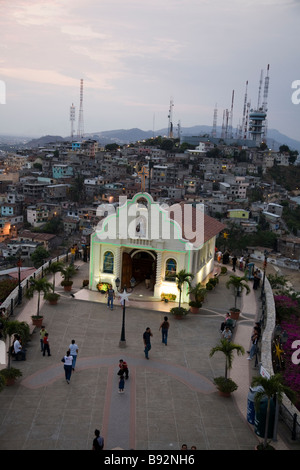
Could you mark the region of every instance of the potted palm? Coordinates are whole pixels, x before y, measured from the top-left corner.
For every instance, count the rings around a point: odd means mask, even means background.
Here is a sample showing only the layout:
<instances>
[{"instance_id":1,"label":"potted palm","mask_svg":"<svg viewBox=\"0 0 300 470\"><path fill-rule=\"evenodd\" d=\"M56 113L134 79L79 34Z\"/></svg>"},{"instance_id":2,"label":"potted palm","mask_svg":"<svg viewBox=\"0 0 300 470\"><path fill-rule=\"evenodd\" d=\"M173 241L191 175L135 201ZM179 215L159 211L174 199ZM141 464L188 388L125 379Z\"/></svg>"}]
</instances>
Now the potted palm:
<instances>
[{"instance_id":1,"label":"potted palm","mask_svg":"<svg viewBox=\"0 0 300 470\"><path fill-rule=\"evenodd\" d=\"M192 313L198 313L200 308L202 307L202 302L203 304L207 292L206 288L203 287L201 283L198 283L194 286L190 287L189 292L190 295L191 293L194 297L194 299L189 302L190 309Z\"/></svg>"},{"instance_id":2,"label":"potted palm","mask_svg":"<svg viewBox=\"0 0 300 470\"><path fill-rule=\"evenodd\" d=\"M185 283L186 283L190 286L189 287L191 286L191 282L194 276L193 274L187 272L183 269L176 274L175 278L177 287L179 291L179 302L178 307L182 306L181 305L181 302L182 290Z\"/></svg>"},{"instance_id":3,"label":"potted palm","mask_svg":"<svg viewBox=\"0 0 300 470\"><path fill-rule=\"evenodd\" d=\"M261 376L257 376L253 377L252 382L252 386L259 386L262 388L258 390L254 398L255 409L258 414L260 409L261 401L266 398L267 400L267 409L265 418L264 429L264 440L259 444L256 447L257 450L275 450L274 447L269 444L268 439L268 435L270 419L271 403L272 398L276 396L276 400L281 403L283 399L283 395L286 394L293 403L296 401L296 393L288 387L283 384L283 379L282 374L278 373L268 378Z\"/></svg>"},{"instance_id":4,"label":"potted palm","mask_svg":"<svg viewBox=\"0 0 300 470\"><path fill-rule=\"evenodd\" d=\"M189 312L190 311L180 306L177 307L174 307L170 309L170 313L177 319L181 319L185 317Z\"/></svg>"},{"instance_id":5,"label":"potted palm","mask_svg":"<svg viewBox=\"0 0 300 470\"><path fill-rule=\"evenodd\" d=\"M76 270L73 264L71 264L61 269L61 272L63 279L61 283L61 284L64 288L65 291L70 291L72 287L73 283L74 282L70 279L76 274Z\"/></svg>"},{"instance_id":6,"label":"potted palm","mask_svg":"<svg viewBox=\"0 0 300 470\"><path fill-rule=\"evenodd\" d=\"M64 264L63 263L59 261L54 261L56 262L51 262L51 263L46 270L46 274L49 273L53 274L53 279L52 288L53 294L55 291L55 276L57 272L61 272L64 268Z\"/></svg>"},{"instance_id":7,"label":"potted palm","mask_svg":"<svg viewBox=\"0 0 300 470\"><path fill-rule=\"evenodd\" d=\"M216 385L220 395L225 396L230 396L230 394L238 388L237 384L233 380L228 377L228 370L232 368L233 356L234 351L236 351L238 355L243 355L245 352L244 348L240 345L234 343L225 339L221 339L217 345L211 349L210 354L210 358L217 352L222 352L225 356L225 373L224 377L216 377L214 380L215 385Z\"/></svg>"},{"instance_id":8,"label":"potted palm","mask_svg":"<svg viewBox=\"0 0 300 470\"><path fill-rule=\"evenodd\" d=\"M44 277L37 279L31 278L29 282L29 288L27 289L26 296L29 299L33 297L35 292L37 292L38 296L37 305L37 311L36 315L32 315L32 321L35 326L40 327L42 324L43 318L44 317L40 315L40 297L41 293L43 293L45 298L47 294L49 294L53 287L51 283Z\"/></svg>"},{"instance_id":9,"label":"potted palm","mask_svg":"<svg viewBox=\"0 0 300 470\"><path fill-rule=\"evenodd\" d=\"M241 277L233 275L230 275L230 277L226 284L227 289L233 288L233 293L235 301L234 306L235 307L230 308L230 312L231 316L232 319L236 320L239 318L240 310L237 306L237 298L239 297L243 290L246 290L246 295L250 294L250 289L247 283L248 281L246 277Z\"/></svg>"}]
</instances>

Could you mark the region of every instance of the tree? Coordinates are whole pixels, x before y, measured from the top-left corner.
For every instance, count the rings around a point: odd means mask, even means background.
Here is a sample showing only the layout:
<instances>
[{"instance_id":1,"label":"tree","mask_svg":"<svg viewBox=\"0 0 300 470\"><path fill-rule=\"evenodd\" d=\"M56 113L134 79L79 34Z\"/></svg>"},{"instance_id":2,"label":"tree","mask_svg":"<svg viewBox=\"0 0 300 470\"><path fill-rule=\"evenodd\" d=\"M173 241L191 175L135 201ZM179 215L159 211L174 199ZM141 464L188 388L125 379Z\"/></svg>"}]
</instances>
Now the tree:
<instances>
[{"instance_id":1,"label":"tree","mask_svg":"<svg viewBox=\"0 0 300 470\"><path fill-rule=\"evenodd\" d=\"M29 281L29 287L26 293L26 297L30 299L30 297L31 299L36 291L38 293L37 310L36 317L40 318L40 296L42 292L44 295L44 297L51 291L53 287L51 283L44 277L39 279L35 279L31 277Z\"/></svg>"},{"instance_id":2,"label":"tree","mask_svg":"<svg viewBox=\"0 0 300 470\"><path fill-rule=\"evenodd\" d=\"M55 275L57 272L61 272L64 268L64 264L62 262L56 261L54 262L52 262L48 268L47 267L46 273L50 273L53 274L53 278L52 291L55 292Z\"/></svg>"},{"instance_id":3,"label":"tree","mask_svg":"<svg viewBox=\"0 0 300 470\"><path fill-rule=\"evenodd\" d=\"M217 352L222 352L225 356L225 378L227 381L228 377L228 370L232 368L233 358L233 352L236 351L238 355L242 355L245 354L245 350L244 350L243 346L241 346L225 339L221 339L218 345L212 348L210 352L210 357L211 357Z\"/></svg>"},{"instance_id":4,"label":"tree","mask_svg":"<svg viewBox=\"0 0 300 470\"><path fill-rule=\"evenodd\" d=\"M183 286L186 282L189 286L190 287L192 279L193 279L194 275L190 273L188 273L183 269L177 273L175 277L176 281L176 284L179 291L179 308L181 305L181 298Z\"/></svg>"},{"instance_id":5,"label":"tree","mask_svg":"<svg viewBox=\"0 0 300 470\"><path fill-rule=\"evenodd\" d=\"M265 377L261 376L255 376L252 380L252 386L260 386L264 389L257 391L254 399L256 410L258 410L262 399L265 397L267 398L267 407L265 427L265 434L263 444L263 448L267 448L268 430L270 414L271 399L276 396L276 400L281 403L283 399L283 395L286 394L293 403L296 401L296 396L295 392L288 387L283 384L283 378L281 374L277 373L277 374L271 376L269 379Z\"/></svg>"},{"instance_id":6,"label":"tree","mask_svg":"<svg viewBox=\"0 0 300 470\"><path fill-rule=\"evenodd\" d=\"M237 309L236 304L237 306L237 298L244 289L246 290L246 295L250 294L250 289L247 283L248 281L246 277L240 277L233 275L232 274L226 284L227 289L228 288L233 287L234 291L234 296L235 302L234 307L235 311Z\"/></svg>"},{"instance_id":7,"label":"tree","mask_svg":"<svg viewBox=\"0 0 300 470\"><path fill-rule=\"evenodd\" d=\"M189 291L189 295L190 294L194 295L196 303L197 302L202 303L207 293L207 289L203 287L201 283L198 283L194 286L190 287Z\"/></svg>"},{"instance_id":8,"label":"tree","mask_svg":"<svg viewBox=\"0 0 300 470\"><path fill-rule=\"evenodd\" d=\"M35 267L37 268L43 265L45 261L50 255L50 253L41 245L36 248L36 249L31 255L31 260L32 260Z\"/></svg>"}]
</instances>

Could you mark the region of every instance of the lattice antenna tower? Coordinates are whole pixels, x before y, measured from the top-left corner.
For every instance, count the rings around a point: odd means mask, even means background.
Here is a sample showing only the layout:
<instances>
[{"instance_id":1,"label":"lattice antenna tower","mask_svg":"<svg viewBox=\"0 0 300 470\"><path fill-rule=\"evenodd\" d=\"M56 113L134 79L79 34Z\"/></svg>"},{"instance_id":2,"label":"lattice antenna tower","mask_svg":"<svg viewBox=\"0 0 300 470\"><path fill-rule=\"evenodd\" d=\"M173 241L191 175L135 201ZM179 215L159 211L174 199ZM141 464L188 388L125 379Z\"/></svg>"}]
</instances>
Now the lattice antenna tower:
<instances>
[{"instance_id":1,"label":"lattice antenna tower","mask_svg":"<svg viewBox=\"0 0 300 470\"><path fill-rule=\"evenodd\" d=\"M246 86L245 90L244 103L243 110L242 123L240 131L240 138L246 139L245 132L246 119L247 105L248 86L248 81L246 81ZM246 134L247 136L247 131Z\"/></svg>"},{"instance_id":2,"label":"lattice antenna tower","mask_svg":"<svg viewBox=\"0 0 300 470\"><path fill-rule=\"evenodd\" d=\"M233 138L233 114L234 96L234 89L232 92L232 97L231 108L229 118L229 137L230 139Z\"/></svg>"},{"instance_id":3,"label":"lattice antenna tower","mask_svg":"<svg viewBox=\"0 0 300 470\"><path fill-rule=\"evenodd\" d=\"M173 138L173 115L172 117L174 104L173 101L173 100L171 97L170 102L170 104L168 118L168 136L169 138Z\"/></svg>"},{"instance_id":4,"label":"lattice antenna tower","mask_svg":"<svg viewBox=\"0 0 300 470\"><path fill-rule=\"evenodd\" d=\"M216 103L214 110L213 120L213 124L211 136L214 137L216 137L217 131L216 132L217 126L217 115L218 111L217 109L217 105Z\"/></svg>"},{"instance_id":5,"label":"lattice antenna tower","mask_svg":"<svg viewBox=\"0 0 300 470\"><path fill-rule=\"evenodd\" d=\"M269 80L269 63L267 67L267 72L265 77L264 86L263 102L262 107L263 111L267 114L268 108L267 102L268 98ZM267 136L268 125L267 116L266 116L264 128L263 133L263 141L266 142Z\"/></svg>"},{"instance_id":6,"label":"lattice antenna tower","mask_svg":"<svg viewBox=\"0 0 300 470\"><path fill-rule=\"evenodd\" d=\"M84 132L83 110L83 79L81 79L80 82L80 106L79 110L78 127L77 133L78 139L79 139L83 138Z\"/></svg>"},{"instance_id":7,"label":"lattice antenna tower","mask_svg":"<svg viewBox=\"0 0 300 470\"><path fill-rule=\"evenodd\" d=\"M73 103L72 104L70 108L70 114L71 130L71 141L73 141L74 131L75 114L75 107Z\"/></svg>"}]
</instances>

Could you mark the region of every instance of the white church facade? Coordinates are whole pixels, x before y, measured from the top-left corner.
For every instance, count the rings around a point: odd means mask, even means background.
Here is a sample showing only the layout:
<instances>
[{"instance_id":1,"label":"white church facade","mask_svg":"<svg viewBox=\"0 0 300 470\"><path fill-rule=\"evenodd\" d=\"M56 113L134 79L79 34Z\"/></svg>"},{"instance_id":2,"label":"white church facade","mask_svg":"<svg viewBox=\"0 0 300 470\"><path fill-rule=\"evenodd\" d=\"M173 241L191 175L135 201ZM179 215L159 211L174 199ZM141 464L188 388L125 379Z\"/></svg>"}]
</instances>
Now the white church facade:
<instances>
[{"instance_id":1,"label":"white church facade","mask_svg":"<svg viewBox=\"0 0 300 470\"><path fill-rule=\"evenodd\" d=\"M174 294L177 301L179 293L175 281L175 274L183 270L194 275L193 284L203 281L214 269L215 238L225 227L218 221L204 214L203 207L193 207L189 204L178 204L171 206L163 206L154 201L148 193L141 192L129 200L120 201L119 207L109 209L91 237L90 254L90 268L89 289L98 290L98 283L109 283L116 289L115 279L119 279L122 287L129 287L132 277L137 284L144 283L146 278L150 279L149 295L156 300L160 300L164 294ZM182 294L182 302L188 302L190 298L186 289Z\"/></svg>"}]
</instances>

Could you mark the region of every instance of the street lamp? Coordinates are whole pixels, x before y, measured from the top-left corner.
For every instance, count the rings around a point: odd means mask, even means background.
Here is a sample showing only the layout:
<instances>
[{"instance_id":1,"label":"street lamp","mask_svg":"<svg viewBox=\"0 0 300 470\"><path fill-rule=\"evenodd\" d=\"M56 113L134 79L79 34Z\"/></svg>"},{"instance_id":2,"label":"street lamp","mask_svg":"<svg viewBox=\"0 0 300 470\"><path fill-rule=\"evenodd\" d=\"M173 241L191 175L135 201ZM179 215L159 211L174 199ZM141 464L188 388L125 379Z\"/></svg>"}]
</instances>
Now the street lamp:
<instances>
[{"instance_id":1,"label":"street lamp","mask_svg":"<svg viewBox=\"0 0 300 470\"><path fill-rule=\"evenodd\" d=\"M125 319L126 307L125 303L132 291L136 283L136 281L133 276L130 281L130 286L128 289L124 284L124 289L120 288L121 280L118 278L115 279L115 283L117 290L120 294L121 303L123 306L122 327L121 331L121 335L119 343L119 347L123 347L122 348L126 347L125 330Z\"/></svg>"}]
</instances>

